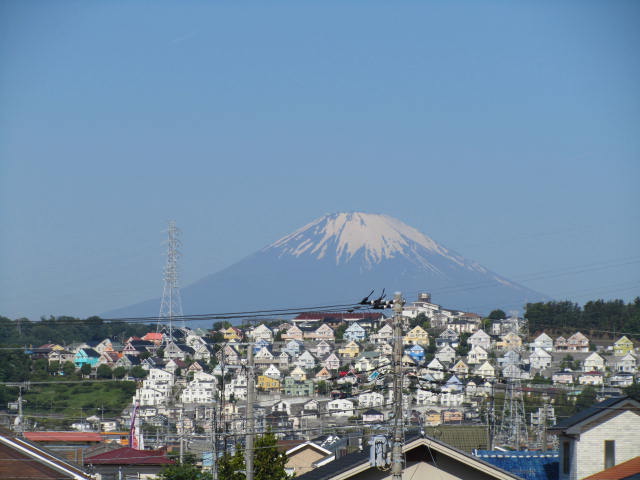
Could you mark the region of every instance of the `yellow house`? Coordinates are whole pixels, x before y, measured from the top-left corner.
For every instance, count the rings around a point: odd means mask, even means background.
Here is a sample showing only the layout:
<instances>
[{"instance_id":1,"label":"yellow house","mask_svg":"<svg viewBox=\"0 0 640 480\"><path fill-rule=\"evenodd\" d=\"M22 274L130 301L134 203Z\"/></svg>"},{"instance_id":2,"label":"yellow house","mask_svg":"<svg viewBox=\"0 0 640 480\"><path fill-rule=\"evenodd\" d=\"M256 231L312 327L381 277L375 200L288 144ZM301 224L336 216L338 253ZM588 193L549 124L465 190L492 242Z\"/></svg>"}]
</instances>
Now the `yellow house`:
<instances>
[{"instance_id":1,"label":"yellow house","mask_svg":"<svg viewBox=\"0 0 640 480\"><path fill-rule=\"evenodd\" d=\"M264 390L269 391L279 391L281 384L279 380L261 374L258 378L257 387Z\"/></svg>"},{"instance_id":2,"label":"yellow house","mask_svg":"<svg viewBox=\"0 0 640 480\"><path fill-rule=\"evenodd\" d=\"M229 341L230 340L240 340L242 337L242 333L238 328L232 327L228 327L230 328L225 329L222 331L224 339Z\"/></svg>"},{"instance_id":3,"label":"yellow house","mask_svg":"<svg viewBox=\"0 0 640 480\"><path fill-rule=\"evenodd\" d=\"M624 336L617 340L614 344L613 348L615 356L624 356L629 353L633 353L634 349L633 342L625 336Z\"/></svg>"},{"instance_id":4,"label":"yellow house","mask_svg":"<svg viewBox=\"0 0 640 480\"><path fill-rule=\"evenodd\" d=\"M346 357L353 358L357 357L360 352L360 346L353 340L348 343L342 348L338 350L339 354Z\"/></svg>"},{"instance_id":5,"label":"yellow house","mask_svg":"<svg viewBox=\"0 0 640 480\"><path fill-rule=\"evenodd\" d=\"M512 350L519 349L522 345L522 340L520 336L513 332L509 332L501 337L501 341L497 342L496 346L500 349L507 350Z\"/></svg>"},{"instance_id":6,"label":"yellow house","mask_svg":"<svg viewBox=\"0 0 640 480\"><path fill-rule=\"evenodd\" d=\"M422 327L418 325L409 331L403 338L403 343L406 345L413 345L417 344L425 346L429 346L429 338L428 334Z\"/></svg>"}]
</instances>

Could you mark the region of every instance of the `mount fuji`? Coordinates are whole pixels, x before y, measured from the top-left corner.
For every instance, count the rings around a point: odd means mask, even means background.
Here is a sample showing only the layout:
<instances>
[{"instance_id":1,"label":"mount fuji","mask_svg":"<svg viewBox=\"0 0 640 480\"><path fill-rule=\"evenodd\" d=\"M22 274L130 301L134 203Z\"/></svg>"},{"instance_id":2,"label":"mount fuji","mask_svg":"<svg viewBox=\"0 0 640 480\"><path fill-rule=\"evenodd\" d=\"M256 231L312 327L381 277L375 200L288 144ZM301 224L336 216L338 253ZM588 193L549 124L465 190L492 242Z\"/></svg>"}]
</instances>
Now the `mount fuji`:
<instances>
[{"instance_id":1,"label":"mount fuji","mask_svg":"<svg viewBox=\"0 0 640 480\"><path fill-rule=\"evenodd\" d=\"M546 299L544 295L517 284L450 250L417 230L390 216L355 212L325 215L230 266L183 288L181 294L185 314L307 307L357 302L374 288L379 292L385 287L387 292L402 291L409 302L420 292L430 292L434 302L446 308L484 313L496 308L521 309L525 303ZM107 317L158 315L160 300L156 299L108 312Z\"/></svg>"}]
</instances>

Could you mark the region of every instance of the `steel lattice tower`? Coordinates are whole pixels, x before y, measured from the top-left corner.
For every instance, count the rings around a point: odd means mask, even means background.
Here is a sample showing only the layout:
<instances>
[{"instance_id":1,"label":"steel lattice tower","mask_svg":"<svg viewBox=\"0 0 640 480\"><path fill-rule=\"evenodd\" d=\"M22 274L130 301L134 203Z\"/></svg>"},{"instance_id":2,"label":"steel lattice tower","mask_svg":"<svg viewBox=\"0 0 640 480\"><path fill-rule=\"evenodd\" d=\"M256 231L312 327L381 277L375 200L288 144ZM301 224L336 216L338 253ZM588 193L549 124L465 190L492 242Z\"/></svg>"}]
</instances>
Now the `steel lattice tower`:
<instances>
[{"instance_id":1,"label":"steel lattice tower","mask_svg":"<svg viewBox=\"0 0 640 480\"><path fill-rule=\"evenodd\" d=\"M518 450L524 446L528 445L528 436L526 420L524 412L524 402L519 379L507 379L501 422L498 429L497 436L497 442L499 445L512 447Z\"/></svg>"},{"instance_id":2,"label":"steel lattice tower","mask_svg":"<svg viewBox=\"0 0 640 480\"><path fill-rule=\"evenodd\" d=\"M180 257L180 253L178 249L181 245L179 238L180 231L176 226L176 221L169 221L168 238L166 242L167 248L167 253L166 263L164 269L164 283L163 292L157 326L157 331L160 331L161 322L168 320L169 330L169 336L172 337L173 331L173 321L174 317L182 317L183 315L179 284L178 258Z\"/></svg>"}]
</instances>

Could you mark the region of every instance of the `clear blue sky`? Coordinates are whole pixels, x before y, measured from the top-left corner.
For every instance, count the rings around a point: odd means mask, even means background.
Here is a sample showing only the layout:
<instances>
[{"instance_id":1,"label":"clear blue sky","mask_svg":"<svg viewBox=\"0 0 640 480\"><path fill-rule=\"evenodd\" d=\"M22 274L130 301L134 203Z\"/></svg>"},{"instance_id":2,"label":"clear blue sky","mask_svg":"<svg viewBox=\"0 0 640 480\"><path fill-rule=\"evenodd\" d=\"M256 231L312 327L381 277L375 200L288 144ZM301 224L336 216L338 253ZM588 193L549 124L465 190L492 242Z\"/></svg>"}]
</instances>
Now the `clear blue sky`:
<instances>
[{"instance_id":1,"label":"clear blue sky","mask_svg":"<svg viewBox=\"0 0 640 480\"><path fill-rule=\"evenodd\" d=\"M162 294L163 230L172 218L183 231L182 281L185 285L236 261L326 212L359 210L396 216L447 246L497 272L554 297L577 300L640 295L640 3L636 1L424 2L331 1L319 2L96 1L13 1L0 2L0 315L90 315Z\"/></svg>"}]
</instances>

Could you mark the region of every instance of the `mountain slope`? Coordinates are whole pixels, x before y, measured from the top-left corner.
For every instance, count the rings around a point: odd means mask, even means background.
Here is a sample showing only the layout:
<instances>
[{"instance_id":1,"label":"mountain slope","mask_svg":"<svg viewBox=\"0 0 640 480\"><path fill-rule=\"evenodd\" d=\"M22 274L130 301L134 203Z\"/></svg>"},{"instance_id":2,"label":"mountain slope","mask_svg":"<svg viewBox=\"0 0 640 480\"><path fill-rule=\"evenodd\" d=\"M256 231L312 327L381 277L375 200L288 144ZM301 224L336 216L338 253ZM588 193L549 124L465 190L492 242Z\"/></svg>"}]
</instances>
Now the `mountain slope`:
<instances>
[{"instance_id":1,"label":"mountain slope","mask_svg":"<svg viewBox=\"0 0 640 480\"><path fill-rule=\"evenodd\" d=\"M293 307L355 302L374 288L380 290L384 287L390 292L401 290L410 301L420 291L432 292L434 302L447 308L486 312L496 308L521 309L525 302L542 300L544 296L515 283L448 249L417 230L392 217L357 212L332 214L320 218L223 270L208 276L182 289L182 301L185 314ZM160 300L153 300L110 312L107 316L142 315L157 315Z\"/></svg>"}]
</instances>

